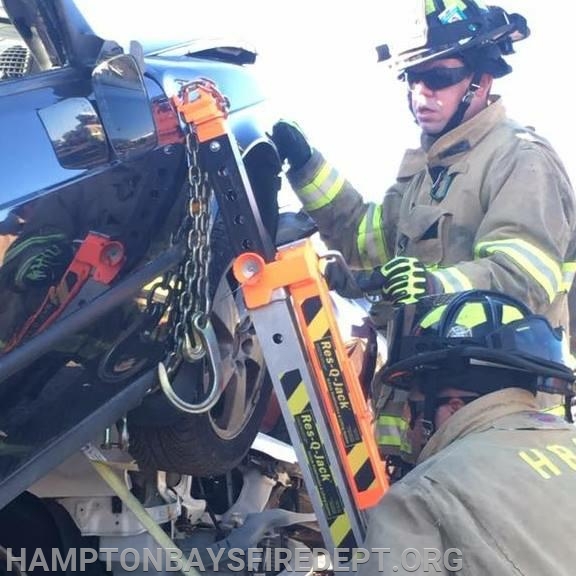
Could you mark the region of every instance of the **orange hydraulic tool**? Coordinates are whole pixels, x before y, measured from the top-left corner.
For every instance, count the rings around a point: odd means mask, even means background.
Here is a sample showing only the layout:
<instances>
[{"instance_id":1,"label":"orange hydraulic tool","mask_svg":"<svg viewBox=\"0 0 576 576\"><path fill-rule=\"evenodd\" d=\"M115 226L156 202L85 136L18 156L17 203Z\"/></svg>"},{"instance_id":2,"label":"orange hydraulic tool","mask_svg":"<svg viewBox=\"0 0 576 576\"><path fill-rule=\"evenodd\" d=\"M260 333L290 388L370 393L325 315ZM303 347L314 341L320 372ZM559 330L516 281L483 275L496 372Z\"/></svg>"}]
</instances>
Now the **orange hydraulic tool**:
<instances>
[{"instance_id":1,"label":"orange hydraulic tool","mask_svg":"<svg viewBox=\"0 0 576 576\"><path fill-rule=\"evenodd\" d=\"M387 490L388 482L378 451L372 427L372 415L361 385L348 357L336 320L328 288L320 270L320 259L309 239L276 249L263 226L235 139L228 131L226 113L214 84L204 80L192 85L195 96L186 95L177 100L181 118L196 135L198 142L198 168L206 174L215 194L235 252L234 274L242 289L245 302L258 337L275 390L327 548L352 549L361 545L365 535L366 524L364 510L376 504Z\"/></svg>"},{"instance_id":2,"label":"orange hydraulic tool","mask_svg":"<svg viewBox=\"0 0 576 576\"><path fill-rule=\"evenodd\" d=\"M51 325L54 321L71 313L84 302L104 291L117 275L125 260L124 248L122 244L103 235L90 231L82 242L69 266L57 285L50 287L46 296L38 309L11 340L3 351L8 352L20 343ZM90 298L84 293L90 288ZM89 286L93 280L94 286Z\"/></svg>"}]
</instances>

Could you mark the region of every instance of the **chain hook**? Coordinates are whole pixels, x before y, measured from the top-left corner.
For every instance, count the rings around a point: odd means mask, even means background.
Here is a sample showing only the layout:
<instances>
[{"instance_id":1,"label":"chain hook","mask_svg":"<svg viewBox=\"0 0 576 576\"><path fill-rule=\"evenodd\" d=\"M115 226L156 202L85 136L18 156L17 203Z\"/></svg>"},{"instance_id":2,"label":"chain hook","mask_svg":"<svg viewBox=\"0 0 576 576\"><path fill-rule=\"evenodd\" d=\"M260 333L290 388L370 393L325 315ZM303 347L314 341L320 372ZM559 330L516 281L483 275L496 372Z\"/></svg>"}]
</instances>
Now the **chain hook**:
<instances>
[{"instance_id":1,"label":"chain hook","mask_svg":"<svg viewBox=\"0 0 576 576\"><path fill-rule=\"evenodd\" d=\"M174 307L169 316L169 327L170 339L168 353L158 367L161 388L170 402L184 412L196 414L210 410L220 398L225 386L217 337L210 320L211 301L209 286L209 269L211 258L210 236L212 223L210 211L210 202L213 192L207 172L199 161L200 141L198 130L215 114L217 118L226 118L230 105L228 99L220 93L212 80L201 78L181 86L179 95L172 98L185 128L185 144L188 173L186 209L180 228L172 238L173 242L186 238L186 253L175 274L169 295ZM169 381L182 359L190 363L205 361L210 371L210 387L206 398L198 404L189 403L178 396Z\"/></svg>"},{"instance_id":2,"label":"chain hook","mask_svg":"<svg viewBox=\"0 0 576 576\"><path fill-rule=\"evenodd\" d=\"M215 334L209 320L205 322L204 315L200 312L196 312L191 319L191 331L194 335L194 340L195 344L193 347L190 332L186 332L182 344L182 356L185 361L192 363L201 359L206 355L206 347L205 343L207 339L206 333L211 337L214 335L214 340L217 340Z\"/></svg>"},{"instance_id":3,"label":"chain hook","mask_svg":"<svg viewBox=\"0 0 576 576\"><path fill-rule=\"evenodd\" d=\"M214 329L209 321L202 327L202 314L194 314L193 319L194 329L209 359L211 375L210 381L211 387L207 396L202 402L196 403L190 403L180 397L175 391L171 383L164 363L160 362L158 366L158 372L161 388L167 398L175 407L184 412L192 414L199 414L204 413L212 409L218 401L226 386L224 379L224 375L221 369L222 363L218 343Z\"/></svg>"}]
</instances>

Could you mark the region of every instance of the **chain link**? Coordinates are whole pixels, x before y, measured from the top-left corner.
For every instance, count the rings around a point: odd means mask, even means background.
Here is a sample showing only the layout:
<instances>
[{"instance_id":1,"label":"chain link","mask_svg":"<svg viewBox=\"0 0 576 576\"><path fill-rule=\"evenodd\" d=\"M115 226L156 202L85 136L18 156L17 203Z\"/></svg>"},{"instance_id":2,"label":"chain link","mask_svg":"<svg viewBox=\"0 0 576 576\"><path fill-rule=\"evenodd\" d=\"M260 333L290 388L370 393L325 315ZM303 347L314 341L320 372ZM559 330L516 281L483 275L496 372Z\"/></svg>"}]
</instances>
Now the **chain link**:
<instances>
[{"instance_id":1,"label":"chain link","mask_svg":"<svg viewBox=\"0 0 576 576\"><path fill-rule=\"evenodd\" d=\"M186 206L179 228L170 236L170 245L175 246L185 241L185 254L177 269L164 275L161 281L152 287L147 297L147 310L149 314L168 315L166 327L167 331L166 356L163 363L169 376L177 368L183 356L183 346L191 346L201 356L204 351L204 343L198 334L197 327L203 328L208 325L211 306L209 279L209 270L211 259L210 237L212 222L210 211L210 204L213 194L207 172L201 168L199 160L199 142L193 125L187 122L184 115L180 114L185 133L185 148L187 168L186 199ZM190 101L190 94L201 87L204 91L208 91L215 99L219 108L223 111L229 110L229 100L219 93L214 83L207 79L201 79L182 86L180 93L184 102ZM159 291L165 296L159 299Z\"/></svg>"},{"instance_id":2,"label":"chain link","mask_svg":"<svg viewBox=\"0 0 576 576\"><path fill-rule=\"evenodd\" d=\"M201 345L192 322L193 317L199 317L201 325L205 325L208 320L211 304L209 289L209 269L211 257L210 240L211 220L209 206L212 192L206 172L201 171L198 162L198 142L195 134L190 126L186 125L186 158L188 169L187 187L188 191L186 200L187 208L181 229L177 235L186 237L186 254L172 279L172 301L174 305L171 311L170 326L171 339L165 364L169 372L174 369L181 357L182 345L188 336L195 347Z\"/></svg>"},{"instance_id":3,"label":"chain link","mask_svg":"<svg viewBox=\"0 0 576 576\"><path fill-rule=\"evenodd\" d=\"M184 121L187 173L186 209L179 227L171 236L170 243L173 246L185 240L186 245L185 256L176 270L164 276L163 280L152 289L153 294L160 286L167 294L163 309L168 312L167 328L168 332L167 351L164 363L169 375L178 365L182 357L182 348L187 339L192 346L202 348L203 344L196 332L194 320L201 326L205 326L208 322L211 306L209 282L209 269L211 260L210 235L212 221L210 211L212 192L207 173L201 169L198 159L199 144L193 127ZM182 88L183 91L193 89L194 83ZM148 310L152 309L152 298L149 297Z\"/></svg>"}]
</instances>

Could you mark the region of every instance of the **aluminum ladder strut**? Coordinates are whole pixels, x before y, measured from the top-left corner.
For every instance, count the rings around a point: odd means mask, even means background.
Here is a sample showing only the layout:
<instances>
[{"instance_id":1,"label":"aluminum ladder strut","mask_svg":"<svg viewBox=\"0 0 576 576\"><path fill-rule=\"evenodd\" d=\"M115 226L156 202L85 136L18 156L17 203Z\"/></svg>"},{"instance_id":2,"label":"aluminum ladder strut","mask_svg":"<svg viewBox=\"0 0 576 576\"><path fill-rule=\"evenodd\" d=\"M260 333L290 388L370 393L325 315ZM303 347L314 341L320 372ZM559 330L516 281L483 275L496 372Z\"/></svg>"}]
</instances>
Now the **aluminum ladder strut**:
<instances>
[{"instance_id":1,"label":"aluminum ladder strut","mask_svg":"<svg viewBox=\"0 0 576 576\"><path fill-rule=\"evenodd\" d=\"M328 288L320 270L320 259L309 239L276 249L263 224L238 146L227 126L225 100L211 81L200 81L184 87L175 102L182 120L195 134L198 146L197 161L201 170L206 173L222 214L236 257L233 269L263 351L265 360L327 549L352 549L362 546L366 529L365 510L376 504L389 487L372 429L372 415L361 385L348 357L335 317Z\"/></svg>"}]
</instances>

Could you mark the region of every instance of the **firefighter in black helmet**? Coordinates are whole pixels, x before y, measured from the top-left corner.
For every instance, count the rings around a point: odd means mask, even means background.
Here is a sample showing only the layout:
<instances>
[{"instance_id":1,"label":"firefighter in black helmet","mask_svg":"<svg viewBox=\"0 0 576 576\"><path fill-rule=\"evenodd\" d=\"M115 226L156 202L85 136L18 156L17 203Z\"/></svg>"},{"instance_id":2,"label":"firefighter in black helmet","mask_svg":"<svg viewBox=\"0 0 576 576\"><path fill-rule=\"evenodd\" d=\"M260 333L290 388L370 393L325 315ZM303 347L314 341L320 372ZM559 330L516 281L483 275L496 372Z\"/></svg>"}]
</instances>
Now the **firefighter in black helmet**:
<instances>
[{"instance_id":1,"label":"firefighter in black helmet","mask_svg":"<svg viewBox=\"0 0 576 576\"><path fill-rule=\"evenodd\" d=\"M353 186L309 144L296 124L280 120L272 131L280 156L291 164L287 174L306 211L313 217L328 248L341 251L351 267L366 272L357 276L383 287L385 297L394 303L411 303L428 294L448 294L470 289L498 290L522 299L536 312L546 315L554 327L569 327L566 295L574 277L576 211L574 192L561 161L549 143L532 130L507 118L501 98L492 93L493 80L511 72L507 59L516 43L530 34L524 17L474 0L431 0L416 3L423 9L409 20L417 27L407 47L381 46L378 50L380 60L387 61L406 85L410 108L421 131L421 148L407 151L398 172L397 181L386 192L381 203L366 202Z\"/></svg>"},{"instance_id":2,"label":"firefighter in black helmet","mask_svg":"<svg viewBox=\"0 0 576 576\"><path fill-rule=\"evenodd\" d=\"M487 291L471 291L453 295L428 296L398 309L391 325L388 363L378 377L386 398L398 404L398 395L406 395L405 423L396 427L405 440L391 445L403 447L405 458L416 466L393 485L377 506L371 510L365 549L388 548L388 554L373 554L360 570L361 575L418 573L511 574L572 574L576 563L576 550L570 542L576 509L573 496L576 485L576 428L563 418L538 411L535 399L536 390L566 396L566 418L571 421L570 408L575 378L563 338L543 316L531 314L524 304L503 294ZM431 552L440 570L430 570ZM408 561L406 549L414 549ZM419 558L419 569L412 570Z\"/></svg>"}]
</instances>

